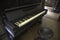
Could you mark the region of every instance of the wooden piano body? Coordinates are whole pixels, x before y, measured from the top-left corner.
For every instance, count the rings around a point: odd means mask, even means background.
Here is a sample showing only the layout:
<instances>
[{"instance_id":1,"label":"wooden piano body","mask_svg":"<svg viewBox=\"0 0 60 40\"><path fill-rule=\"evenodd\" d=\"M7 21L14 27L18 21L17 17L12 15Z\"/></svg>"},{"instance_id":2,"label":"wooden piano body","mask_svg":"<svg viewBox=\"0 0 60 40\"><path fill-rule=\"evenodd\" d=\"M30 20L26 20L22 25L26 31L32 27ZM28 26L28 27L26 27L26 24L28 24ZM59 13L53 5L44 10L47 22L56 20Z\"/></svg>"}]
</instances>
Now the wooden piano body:
<instances>
[{"instance_id":1,"label":"wooden piano body","mask_svg":"<svg viewBox=\"0 0 60 40\"><path fill-rule=\"evenodd\" d=\"M12 1L12 4L9 5L6 3L6 6L4 7L4 4L2 9L1 14L3 18L4 27L5 27L5 29L7 30L11 38L12 37L12 38L16 38L18 35L22 34L24 31L31 27L29 27L38 22L40 22L43 16L47 13L47 10L44 9L44 3L45 3L45 0L40 0L40 1L38 0L39 2L34 1L37 3L33 3L33 0L32 3L31 2L29 3L29 2L25 2L25 4L23 4L24 2L22 2L22 4L21 4L21 1L20 2L18 1L13 3L13 1ZM15 6L12 6L14 3L18 3ZM9 3L8 1L7 2ZM24 0L23 0L24 1ZM27 0L26 1L27 1ZM11 7L10 6L11 6Z\"/></svg>"}]
</instances>

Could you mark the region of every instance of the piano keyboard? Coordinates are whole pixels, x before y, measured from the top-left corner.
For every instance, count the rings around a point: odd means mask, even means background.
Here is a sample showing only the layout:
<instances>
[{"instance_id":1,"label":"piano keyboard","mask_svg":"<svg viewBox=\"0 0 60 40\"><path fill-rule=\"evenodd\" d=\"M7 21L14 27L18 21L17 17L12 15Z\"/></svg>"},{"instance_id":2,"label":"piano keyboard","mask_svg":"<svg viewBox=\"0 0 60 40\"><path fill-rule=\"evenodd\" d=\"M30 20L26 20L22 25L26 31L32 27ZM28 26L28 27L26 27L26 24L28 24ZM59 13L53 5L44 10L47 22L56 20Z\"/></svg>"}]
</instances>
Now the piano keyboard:
<instances>
[{"instance_id":1,"label":"piano keyboard","mask_svg":"<svg viewBox=\"0 0 60 40\"><path fill-rule=\"evenodd\" d=\"M19 27L21 27L25 25L38 17L46 12L47 11L42 11L42 12L37 14L33 16L29 16L21 20L18 20L20 21L13 23Z\"/></svg>"}]
</instances>

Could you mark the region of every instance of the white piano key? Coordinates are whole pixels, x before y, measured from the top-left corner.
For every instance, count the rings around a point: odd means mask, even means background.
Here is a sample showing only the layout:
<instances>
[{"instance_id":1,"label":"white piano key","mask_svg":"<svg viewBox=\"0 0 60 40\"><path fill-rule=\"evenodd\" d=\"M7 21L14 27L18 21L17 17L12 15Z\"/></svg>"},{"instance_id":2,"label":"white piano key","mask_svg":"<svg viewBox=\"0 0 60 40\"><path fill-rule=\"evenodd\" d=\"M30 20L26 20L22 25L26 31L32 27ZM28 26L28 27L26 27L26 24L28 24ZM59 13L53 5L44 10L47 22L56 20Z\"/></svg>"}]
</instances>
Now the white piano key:
<instances>
[{"instance_id":1,"label":"white piano key","mask_svg":"<svg viewBox=\"0 0 60 40\"><path fill-rule=\"evenodd\" d=\"M26 21L25 17L24 19L21 20Z\"/></svg>"},{"instance_id":2,"label":"white piano key","mask_svg":"<svg viewBox=\"0 0 60 40\"><path fill-rule=\"evenodd\" d=\"M15 23L13 24L17 25L19 24Z\"/></svg>"},{"instance_id":3,"label":"white piano key","mask_svg":"<svg viewBox=\"0 0 60 40\"><path fill-rule=\"evenodd\" d=\"M14 24L18 26L18 25L21 23L17 22Z\"/></svg>"},{"instance_id":4,"label":"white piano key","mask_svg":"<svg viewBox=\"0 0 60 40\"><path fill-rule=\"evenodd\" d=\"M24 21L20 20L19 19L19 23L22 23Z\"/></svg>"}]
</instances>

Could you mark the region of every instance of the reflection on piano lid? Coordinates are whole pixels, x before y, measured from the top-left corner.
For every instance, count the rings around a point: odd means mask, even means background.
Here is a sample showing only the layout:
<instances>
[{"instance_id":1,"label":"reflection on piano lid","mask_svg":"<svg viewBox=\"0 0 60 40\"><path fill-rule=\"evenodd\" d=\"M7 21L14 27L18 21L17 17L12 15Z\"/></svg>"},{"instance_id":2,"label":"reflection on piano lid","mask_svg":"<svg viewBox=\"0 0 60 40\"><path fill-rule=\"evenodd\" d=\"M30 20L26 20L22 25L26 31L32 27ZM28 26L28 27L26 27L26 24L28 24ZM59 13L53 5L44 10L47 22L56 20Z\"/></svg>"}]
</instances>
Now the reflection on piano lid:
<instances>
[{"instance_id":1,"label":"reflection on piano lid","mask_svg":"<svg viewBox=\"0 0 60 40\"><path fill-rule=\"evenodd\" d=\"M41 11L43 12L36 14L38 15L30 16L28 19L27 17L22 20L24 21L20 20L18 20L20 21L13 23L19 27L21 27L33 20L38 17L44 13L45 13L45 11Z\"/></svg>"}]
</instances>

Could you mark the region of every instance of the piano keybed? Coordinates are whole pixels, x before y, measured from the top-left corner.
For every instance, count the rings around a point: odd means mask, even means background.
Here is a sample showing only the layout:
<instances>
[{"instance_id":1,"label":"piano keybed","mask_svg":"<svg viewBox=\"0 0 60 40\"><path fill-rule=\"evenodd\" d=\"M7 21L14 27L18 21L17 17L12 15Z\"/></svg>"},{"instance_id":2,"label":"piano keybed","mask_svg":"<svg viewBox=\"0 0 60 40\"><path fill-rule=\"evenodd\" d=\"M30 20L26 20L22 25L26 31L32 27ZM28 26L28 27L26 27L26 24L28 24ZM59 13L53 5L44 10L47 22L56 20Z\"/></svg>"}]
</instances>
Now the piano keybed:
<instances>
[{"instance_id":1,"label":"piano keybed","mask_svg":"<svg viewBox=\"0 0 60 40\"><path fill-rule=\"evenodd\" d=\"M42 13L35 14L25 17L25 18L14 23L16 25L19 27L21 27L25 25L35 19L41 15L45 13L45 11L40 12Z\"/></svg>"}]
</instances>

